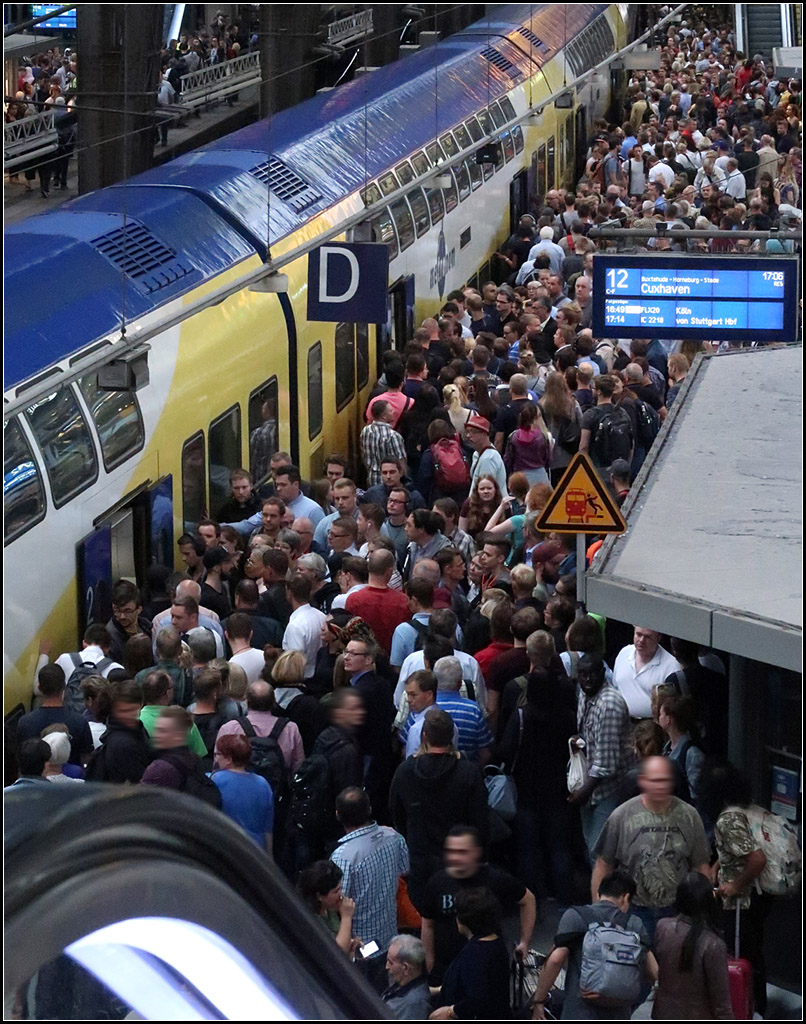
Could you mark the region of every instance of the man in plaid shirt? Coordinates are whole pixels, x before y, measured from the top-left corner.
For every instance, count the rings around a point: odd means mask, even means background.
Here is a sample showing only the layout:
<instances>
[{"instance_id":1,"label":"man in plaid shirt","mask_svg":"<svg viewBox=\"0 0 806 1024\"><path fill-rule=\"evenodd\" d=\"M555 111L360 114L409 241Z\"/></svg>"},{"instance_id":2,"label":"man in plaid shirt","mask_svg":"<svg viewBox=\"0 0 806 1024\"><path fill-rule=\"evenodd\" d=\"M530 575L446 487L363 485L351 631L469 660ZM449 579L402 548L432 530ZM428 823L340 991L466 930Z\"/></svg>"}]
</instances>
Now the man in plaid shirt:
<instances>
[{"instance_id":1,"label":"man in plaid shirt","mask_svg":"<svg viewBox=\"0 0 806 1024\"><path fill-rule=\"evenodd\" d=\"M592 862L600 835L609 815L626 798L623 790L626 773L634 761L632 746L632 726L626 701L614 686L606 684L604 662L598 655L586 654L578 660L577 679L580 690L577 713L579 737L583 740L589 778L585 786L568 798L580 806L583 834Z\"/></svg>"},{"instance_id":2,"label":"man in plaid shirt","mask_svg":"<svg viewBox=\"0 0 806 1024\"><path fill-rule=\"evenodd\" d=\"M401 436L389 425L396 420L395 410L390 403L382 399L376 399L371 405L372 420L361 430L360 443L362 458L367 471L367 486L371 487L382 483L381 470L382 462L389 459L405 460L405 447Z\"/></svg>"},{"instance_id":3,"label":"man in plaid shirt","mask_svg":"<svg viewBox=\"0 0 806 1024\"><path fill-rule=\"evenodd\" d=\"M355 900L356 906L352 931L364 944L375 941L379 951L365 962L369 981L383 988L385 955L391 940L397 933L397 894L399 878L409 871L409 855L405 838L391 827L379 825L372 818L372 808L365 790L351 786L339 794L336 801L336 815L345 832L331 855L331 860L343 871L342 894Z\"/></svg>"}]
</instances>

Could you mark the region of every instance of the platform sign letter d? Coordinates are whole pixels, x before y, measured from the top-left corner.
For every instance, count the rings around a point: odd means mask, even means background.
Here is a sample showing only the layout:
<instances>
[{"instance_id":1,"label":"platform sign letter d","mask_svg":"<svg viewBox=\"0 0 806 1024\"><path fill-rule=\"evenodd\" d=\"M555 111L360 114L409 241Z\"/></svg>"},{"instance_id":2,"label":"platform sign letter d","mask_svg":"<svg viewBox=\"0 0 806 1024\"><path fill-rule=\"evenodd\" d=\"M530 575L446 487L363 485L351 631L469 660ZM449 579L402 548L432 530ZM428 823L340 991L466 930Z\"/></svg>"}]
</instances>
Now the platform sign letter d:
<instances>
[{"instance_id":1,"label":"platform sign letter d","mask_svg":"<svg viewBox=\"0 0 806 1024\"><path fill-rule=\"evenodd\" d=\"M319 282L319 303L340 303L349 302L355 295L358 289L360 277L359 264L357 259L353 252L341 246L321 246L320 251ZM338 257L346 259L349 265L350 273L350 282L346 290L336 294L330 294L328 287L329 282L328 269L330 261Z\"/></svg>"}]
</instances>

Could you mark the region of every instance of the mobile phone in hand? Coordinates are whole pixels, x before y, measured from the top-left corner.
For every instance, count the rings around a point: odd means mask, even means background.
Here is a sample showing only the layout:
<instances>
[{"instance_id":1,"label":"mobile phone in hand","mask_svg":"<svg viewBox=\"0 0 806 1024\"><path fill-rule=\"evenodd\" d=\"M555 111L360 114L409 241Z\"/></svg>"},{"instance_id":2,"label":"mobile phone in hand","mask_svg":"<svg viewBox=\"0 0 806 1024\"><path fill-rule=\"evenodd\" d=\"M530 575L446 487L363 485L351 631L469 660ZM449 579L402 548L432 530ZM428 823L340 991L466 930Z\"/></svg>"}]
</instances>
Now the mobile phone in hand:
<instances>
[{"instance_id":1,"label":"mobile phone in hand","mask_svg":"<svg viewBox=\"0 0 806 1024\"><path fill-rule=\"evenodd\" d=\"M379 946L375 941L371 941L358 948L363 959L373 955L379 951Z\"/></svg>"}]
</instances>

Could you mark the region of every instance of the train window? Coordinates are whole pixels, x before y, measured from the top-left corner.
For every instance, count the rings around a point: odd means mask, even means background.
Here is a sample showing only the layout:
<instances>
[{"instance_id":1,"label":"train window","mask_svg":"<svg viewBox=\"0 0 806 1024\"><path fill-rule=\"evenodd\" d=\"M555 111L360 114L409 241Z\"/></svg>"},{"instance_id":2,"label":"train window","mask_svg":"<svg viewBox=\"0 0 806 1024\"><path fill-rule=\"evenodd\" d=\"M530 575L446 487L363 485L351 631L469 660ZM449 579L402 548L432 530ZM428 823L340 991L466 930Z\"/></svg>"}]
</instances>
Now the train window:
<instances>
[{"instance_id":1,"label":"train window","mask_svg":"<svg viewBox=\"0 0 806 1024\"><path fill-rule=\"evenodd\" d=\"M544 196L548 190L546 184L546 145L542 144L537 151L537 175L535 189L540 196Z\"/></svg>"},{"instance_id":2,"label":"train window","mask_svg":"<svg viewBox=\"0 0 806 1024\"><path fill-rule=\"evenodd\" d=\"M241 411L239 405L235 405L210 424L208 435L208 461L210 497L209 508L214 517L230 496L229 475L232 470L240 467L242 462L241 447Z\"/></svg>"},{"instance_id":3,"label":"train window","mask_svg":"<svg viewBox=\"0 0 806 1024\"><path fill-rule=\"evenodd\" d=\"M504 96L498 101L502 110L508 122L516 117L516 111L508 96Z\"/></svg>"},{"instance_id":4,"label":"train window","mask_svg":"<svg viewBox=\"0 0 806 1024\"><path fill-rule=\"evenodd\" d=\"M366 188L362 190L362 197L364 202L367 207L379 202L382 198L381 193L376 183L372 181Z\"/></svg>"},{"instance_id":5,"label":"train window","mask_svg":"<svg viewBox=\"0 0 806 1024\"><path fill-rule=\"evenodd\" d=\"M514 157L515 153L514 143L510 131L505 131L502 135L502 140L504 155L507 162L511 161Z\"/></svg>"},{"instance_id":6,"label":"train window","mask_svg":"<svg viewBox=\"0 0 806 1024\"><path fill-rule=\"evenodd\" d=\"M202 432L198 432L185 442L182 451L182 487L184 532L194 532L206 509L205 440Z\"/></svg>"},{"instance_id":7,"label":"train window","mask_svg":"<svg viewBox=\"0 0 806 1024\"><path fill-rule=\"evenodd\" d=\"M357 377L357 385L360 390L367 385L369 378L369 325L364 323L355 324L356 336L356 355Z\"/></svg>"},{"instance_id":8,"label":"train window","mask_svg":"<svg viewBox=\"0 0 806 1024\"><path fill-rule=\"evenodd\" d=\"M473 143L477 143L481 141L485 135L481 125L476 117L471 117L464 123L469 133Z\"/></svg>"},{"instance_id":9,"label":"train window","mask_svg":"<svg viewBox=\"0 0 806 1024\"><path fill-rule=\"evenodd\" d=\"M11 419L4 426L4 542L9 543L42 519L45 513L45 501L43 484L30 447L16 419Z\"/></svg>"},{"instance_id":10,"label":"train window","mask_svg":"<svg viewBox=\"0 0 806 1024\"><path fill-rule=\"evenodd\" d=\"M442 189L426 188L425 193L429 206L432 224L435 224L443 218L445 213Z\"/></svg>"},{"instance_id":11,"label":"train window","mask_svg":"<svg viewBox=\"0 0 806 1024\"><path fill-rule=\"evenodd\" d=\"M471 184L471 188L474 192L483 182L483 173L481 165L477 164L474 158L470 157L465 162L469 175Z\"/></svg>"},{"instance_id":12,"label":"train window","mask_svg":"<svg viewBox=\"0 0 806 1024\"><path fill-rule=\"evenodd\" d=\"M407 194L407 195L414 219L417 237L420 237L430 229L430 221L428 204L421 188L416 188Z\"/></svg>"},{"instance_id":13,"label":"train window","mask_svg":"<svg viewBox=\"0 0 806 1024\"><path fill-rule=\"evenodd\" d=\"M493 102L489 106L490 115L496 128L500 128L507 123L507 119L497 102Z\"/></svg>"},{"instance_id":14,"label":"train window","mask_svg":"<svg viewBox=\"0 0 806 1024\"><path fill-rule=\"evenodd\" d=\"M278 380L273 377L251 393L248 405L249 459L250 470L255 486L261 483L269 476L271 454L279 449L278 438L279 417L278 406Z\"/></svg>"},{"instance_id":15,"label":"train window","mask_svg":"<svg viewBox=\"0 0 806 1024\"><path fill-rule=\"evenodd\" d=\"M448 157L453 157L459 153L459 147L451 133L447 133L439 138L443 150Z\"/></svg>"},{"instance_id":16,"label":"train window","mask_svg":"<svg viewBox=\"0 0 806 1024\"><path fill-rule=\"evenodd\" d=\"M144 424L135 391L103 391L98 388L96 374L78 381L80 388L91 414L97 430L105 469L110 471L142 448L145 441Z\"/></svg>"},{"instance_id":17,"label":"train window","mask_svg":"<svg viewBox=\"0 0 806 1024\"><path fill-rule=\"evenodd\" d=\"M494 128L491 116L487 110L483 109L478 112L477 117L483 133L482 137L492 134Z\"/></svg>"},{"instance_id":18,"label":"train window","mask_svg":"<svg viewBox=\"0 0 806 1024\"><path fill-rule=\"evenodd\" d=\"M411 212L404 197L391 204L390 209L397 231L401 252L408 248L415 240L415 230Z\"/></svg>"},{"instance_id":19,"label":"train window","mask_svg":"<svg viewBox=\"0 0 806 1024\"><path fill-rule=\"evenodd\" d=\"M97 479L98 471L97 458L88 426L81 412L75 395L70 387L63 387L26 409L27 418L43 456L51 487L54 505L60 507Z\"/></svg>"},{"instance_id":20,"label":"train window","mask_svg":"<svg viewBox=\"0 0 806 1024\"><path fill-rule=\"evenodd\" d=\"M421 176L428 173L431 168L430 161L424 152L420 151L411 157L411 162L418 176Z\"/></svg>"},{"instance_id":21,"label":"train window","mask_svg":"<svg viewBox=\"0 0 806 1024\"><path fill-rule=\"evenodd\" d=\"M337 325L335 333L335 385L336 411L340 412L353 398L355 391L355 329L353 324L342 323Z\"/></svg>"},{"instance_id":22,"label":"train window","mask_svg":"<svg viewBox=\"0 0 806 1024\"><path fill-rule=\"evenodd\" d=\"M463 161L454 166L455 177L457 182L460 201L464 201L471 193L471 188L470 177L465 162Z\"/></svg>"},{"instance_id":23,"label":"train window","mask_svg":"<svg viewBox=\"0 0 806 1024\"><path fill-rule=\"evenodd\" d=\"M395 175L393 172L388 172L380 177L379 176L378 182L380 189L384 197L389 195L396 191L399 187L399 184Z\"/></svg>"},{"instance_id":24,"label":"train window","mask_svg":"<svg viewBox=\"0 0 806 1024\"><path fill-rule=\"evenodd\" d=\"M495 167L493 163L489 162L485 162L481 166L483 177L485 181L492 177L495 172Z\"/></svg>"},{"instance_id":25,"label":"train window","mask_svg":"<svg viewBox=\"0 0 806 1024\"><path fill-rule=\"evenodd\" d=\"M522 129L520 125L516 125L511 130L512 137L514 141L515 148L515 152L519 154L523 151L525 143Z\"/></svg>"},{"instance_id":26,"label":"train window","mask_svg":"<svg viewBox=\"0 0 806 1024\"><path fill-rule=\"evenodd\" d=\"M479 288L479 278L478 274L474 274L469 278L467 282L467 286L469 289L478 290Z\"/></svg>"},{"instance_id":27,"label":"train window","mask_svg":"<svg viewBox=\"0 0 806 1024\"><path fill-rule=\"evenodd\" d=\"M546 192L555 188L555 141L553 135L548 139L547 147L546 170Z\"/></svg>"},{"instance_id":28,"label":"train window","mask_svg":"<svg viewBox=\"0 0 806 1024\"><path fill-rule=\"evenodd\" d=\"M426 146L426 151L432 167L435 167L444 160L444 154L440 145L436 141Z\"/></svg>"},{"instance_id":29,"label":"train window","mask_svg":"<svg viewBox=\"0 0 806 1024\"><path fill-rule=\"evenodd\" d=\"M401 185L406 185L413 181L416 176L410 164L406 161L395 168L395 172Z\"/></svg>"},{"instance_id":30,"label":"train window","mask_svg":"<svg viewBox=\"0 0 806 1024\"><path fill-rule=\"evenodd\" d=\"M504 151L501 142L496 142L493 144L495 147L495 152L496 158L494 166L495 171L499 170L503 167L505 162L504 157Z\"/></svg>"},{"instance_id":31,"label":"train window","mask_svg":"<svg viewBox=\"0 0 806 1024\"><path fill-rule=\"evenodd\" d=\"M471 146L473 141L468 130L464 125L460 124L453 129L453 134L458 144L461 149L466 149Z\"/></svg>"},{"instance_id":32,"label":"train window","mask_svg":"<svg viewBox=\"0 0 806 1024\"><path fill-rule=\"evenodd\" d=\"M370 221L373 241L378 242L383 242L388 246L391 260L398 255L398 248L397 239L393 222L388 209L385 209Z\"/></svg>"},{"instance_id":33,"label":"train window","mask_svg":"<svg viewBox=\"0 0 806 1024\"><path fill-rule=\"evenodd\" d=\"M308 352L307 366L308 390L308 410L309 440L313 440L322 431L323 421L323 370L322 347L321 342L317 342Z\"/></svg>"},{"instance_id":34,"label":"train window","mask_svg":"<svg viewBox=\"0 0 806 1024\"><path fill-rule=\"evenodd\" d=\"M459 202L458 195L458 191L455 177L452 171L449 171L452 183L449 188L443 190L443 196L445 204L446 214L455 209Z\"/></svg>"}]
</instances>

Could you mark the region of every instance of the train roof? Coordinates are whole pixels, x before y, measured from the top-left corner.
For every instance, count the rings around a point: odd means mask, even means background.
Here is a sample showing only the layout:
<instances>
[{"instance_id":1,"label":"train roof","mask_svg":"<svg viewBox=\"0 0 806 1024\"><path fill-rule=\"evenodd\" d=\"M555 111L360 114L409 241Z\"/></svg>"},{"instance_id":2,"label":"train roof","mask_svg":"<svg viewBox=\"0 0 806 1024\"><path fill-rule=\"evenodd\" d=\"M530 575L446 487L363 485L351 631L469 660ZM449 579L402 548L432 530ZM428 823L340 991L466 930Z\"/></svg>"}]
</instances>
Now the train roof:
<instances>
[{"instance_id":1,"label":"train roof","mask_svg":"<svg viewBox=\"0 0 806 1024\"><path fill-rule=\"evenodd\" d=\"M5 228L5 391L135 318L144 315L256 253L264 257L270 207L272 242L276 242L491 101L501 97L557 53L608 8L608 4L565 5L565 18L557 17L557 4L512 4L438 44L254 124L120 184L78 198L56 209Z\"/></svg>"}]
</instances>

